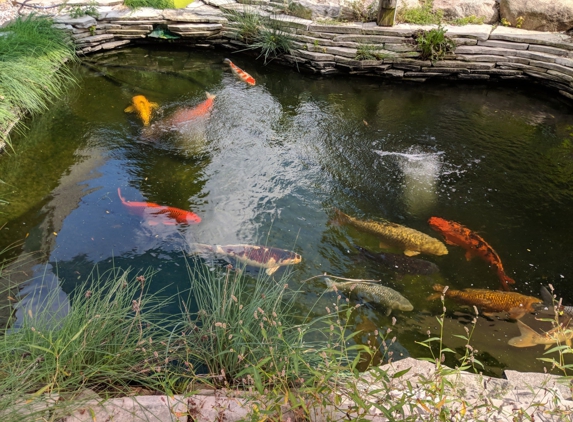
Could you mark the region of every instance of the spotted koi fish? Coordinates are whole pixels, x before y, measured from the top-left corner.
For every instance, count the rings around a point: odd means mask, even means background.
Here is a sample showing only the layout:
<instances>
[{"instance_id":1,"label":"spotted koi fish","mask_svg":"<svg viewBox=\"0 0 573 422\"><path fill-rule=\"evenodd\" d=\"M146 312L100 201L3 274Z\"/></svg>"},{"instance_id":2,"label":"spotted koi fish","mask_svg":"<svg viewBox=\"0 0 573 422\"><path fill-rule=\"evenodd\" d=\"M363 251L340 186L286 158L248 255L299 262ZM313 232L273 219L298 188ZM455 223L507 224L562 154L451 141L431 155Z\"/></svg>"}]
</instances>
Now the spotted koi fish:
<instances>
[{"instance_id":1,"label":"spotted koi fish","mask_svg":"<svg viewBox=\"0 0 573 422\"><path fill-rule=\"evenodd\" d=\"M226 260L230 258L242 263L243 264L266 269L266 274L271 275L278 270L280 266L292 265L300 263L302 259L300 255L294 252L272 247L253 245L216 245L194 244L192 247L192 253L205 253L217 255Z\"/></svg>"},{"instance_id":2,"label":"spotted koi fish","mask_svg":"<svg viewBox=\"0 0 573 422\"><path fill-rule=\"evenodd\" d=\"M466 259L469 260L474 256L478 256L495 268L503 289L509 292L509 284L514 284L515 280L506 275L500 258L493 248L480 236L466 227L454 221L447 220L437 217L431 217L428 221L431 228L443 235L447 244L460 246L466 249Z\"/></svg>"},{"instance_id":3,"label":"spotted koi fish","mask_svg":"<svg viewBox=\"0 0 573 422\"><path fill-rule=\"evenodd\" d=\"M226 58L227 59L224 59L223 63L229 64L233 72L234 73L242 80L253 87L256 84L255 79L250 75L235 65L230 59Z\"/></svg>"},{"instance_id":4,"label":"spotted koi fish","mask_svg":"<svg viewBox=\"0 0 573 422\"><path fill-rule=\"evenodd\" d=\"M196 214L192 212L168 206L164 206L148 202L136 202L126 201L124 197L121 196L120 188L118 188L118 195L123 205L127 207L133 213L141 216L148 220L150 225L156 225L160 223L165 225L186 224L197 224L201 222L201 218Z\"/></svg>"},{"instance_id":5,"label":"spotted koi fish","mask_svg":"<svg viewBox=\"0 0 573 422\"><path fill-rule=\"evenodd\" d=\"M158 104L154 102L149 102L145 96L141 95L137 95L132 98L132 104L126 108L125 108L124 112L135 112L140 118L143 122L144 126L148 126L150 122L151 117L153 110L158 108Z\"/></svg>"},{"instance_id":6,"label":"spotted koi fish","mask_svg":"<svg viewBox=\"0 0 573 422\"><path fill-rule=\"evenodd\" d=\"M541 299L535 297L523 295L516 292L493 291L486 289L468 289L460 290L448 289L445 294L445 297L465 305L474 305L481 309L484 314L499 312L508 312L513 319L520 319L525 313L534 312L538 309L533 305L544 303ZM435 293L426 298L429 300L439 299L445 287L439 284L434 284L433 290L441 293Z\"/></svg>"}]
</instances>

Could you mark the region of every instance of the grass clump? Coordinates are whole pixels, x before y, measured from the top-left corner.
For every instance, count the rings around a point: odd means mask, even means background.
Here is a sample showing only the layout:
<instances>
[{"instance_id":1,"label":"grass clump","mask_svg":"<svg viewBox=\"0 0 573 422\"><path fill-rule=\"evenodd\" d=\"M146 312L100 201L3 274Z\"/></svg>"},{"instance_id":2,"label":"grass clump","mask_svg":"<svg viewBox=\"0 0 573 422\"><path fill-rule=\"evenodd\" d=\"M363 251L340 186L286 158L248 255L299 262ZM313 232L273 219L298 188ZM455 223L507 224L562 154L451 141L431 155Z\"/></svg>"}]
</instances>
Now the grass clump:
<instances>
[{"instance_id":1,"label":"grass clump","mask_svg":"<svg viewBox=\"0 0 573 422\"><path fill-rule=\"evenodd\" d=\"M73 44L65 32L52 27L53 21L49 18L30 15L24 18L20 17L0 30L0 142L9 142L9 131L25 113L36 113L47 109L49 103L55 99L62 96L67 88L75 79L69 67L64 64L76 60L75 49Z\"/></svg>"},{"instance_id":2,"label":"grass clump","mask_svg":"<svg viewBox=\"0 0 573 422\"><path fill-rule=\"evenodd\" d=\"M166 9L174 9L175 7L174 0L125 0L124 5L132 9L135 9L143 7L148 7L161 10Z\"/></svg>"},{"instance_id":3,"label":"grass clump","mask_svg":"<svg viewBox=\"0 0 573 422\"><path fill-rule=\"evenodd\" d=\"M451 53L455 50L456 46L455 42L446 35L447 30L440 26L438 28L425 31L419 31L413 35L414 39L421 51L421 58L424 60L431 60L432 62L444 59L447 54Z\"/></svg>"},{"instance_id":4,"label":"grass clump","mask_svg":"<svg viewBox=\"0 0 573 422\"><path fill-rule=\"evenodd\" d=\"M454 25L462 26L466 25L475 24L481 25L484 24L484 17L478 17L474 15L470 15L470 16L455 19L450 22Z\"/></svg>"},{"instance_id":5,"label":"grass clump","mask_svg":"<svg viewBox=\"0 0 573 422\"><path fill-rule=\"evenodd\" d=\"M251 48L262 50L258 58L263 57L265 63L278 57L283 54L288 54L292 48L293 44L293 37L282 29L280 25L272 24L262 28L252 44Z\"/></svg>"},{"instance_id":6,"label":"grass clump","mask_svg":"<svg viewBox=\"0 0 573 422\"><path fill-rule=\"evenodd\" d=\"M424 2L421 6L412 8L405 7L398 10L397 17L397 21L403 23L409 23L422 25L435 24L440 24L443 19L443 11L439 10L433 11L433 0L424 0Z\"/></svg>"},{"instance_id":7,"label":"grass clump","mask_svg":"<svg viewBox=\"0 0 573 422\"><path fill-rule=\"evenodd\" d=\"M357 51L355 56L355 60L365 61L366 60L381 60L388 56L387 54L381 53L381 50L379 46L368 44L362 44L357 47Z\"/></svg>"},{"instance_id":8,"label":"grass clump","mask_svg":"<svg viewBox=\"0 0 573 422\"><path fill-rule=\"evenodd\" d=\"M145 386L153 390L164 390L163 375L168 365L165 355L168 334L158 326L157 322L161 317L161 308L166 304L155 296L146 294L150 273L145 273L132 278L128 271L114 270L103 275L94 274L90 281L78 287L70 296L71 304L68 315L62 318L62 312L46 312L34 314L35 310L29 309L17 330L5 330L0 340L0 406L4 420L13 421L21 420L22 412L32 412L43 394L74 394L87 387L103 396L124 395L129 393L131 384ZM68 306L60 303L56 292L44 299L42 309L61 309ZM68 412L64 402L59 409L57 405L55 411Z\"/></svg>"},{"instance_id":9,"label":"grass clump","mask_svg":"<svg viewBox=\"0 0 573 422\"><path fill-rule=\"evenodd\" d=\"M244 42L248 44L253 42L260 32L260 29L263 24L263 18L259 14L246 10L242 12L233 10L225 10L225 14L228 20L238 28L238 34Z\"/></svg>"}]
</instances>

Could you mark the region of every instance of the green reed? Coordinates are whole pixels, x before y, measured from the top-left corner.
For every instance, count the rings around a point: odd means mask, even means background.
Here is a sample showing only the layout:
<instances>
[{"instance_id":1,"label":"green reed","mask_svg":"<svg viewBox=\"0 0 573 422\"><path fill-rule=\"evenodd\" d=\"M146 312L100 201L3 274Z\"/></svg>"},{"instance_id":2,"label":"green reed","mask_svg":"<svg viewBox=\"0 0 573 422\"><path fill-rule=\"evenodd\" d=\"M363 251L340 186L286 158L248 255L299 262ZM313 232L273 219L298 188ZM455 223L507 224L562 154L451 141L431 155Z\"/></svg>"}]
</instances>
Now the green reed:
<instances>
[{"instance_id":1,"label":"green reed","mask_svg":"<svg viewBox=\"0 0 573 422\"><path fill-rule=\"evenodd\" d=\"M46 110L50 102L64 94L67 88L75 79L70 68L66 63L76 60L74 47L68 35L63 31L53 28L53 22L50 18L30 15L24 18L20 17L0 30L0 140L9 143L9 133L14 124L24 115L28 113L36 113Z\"/></svg>"},{"instance_id":2,"label":"green reed","mask_svg":"<svg viewBox=\"0 0 573 422\"><path fill-rule=\"evenodd\" d=\"M149 7L162 10L165 9L174 9L175 5L174 0L125 0L123 4L132 9L135 9L143 7Z\"/></svg>"},{"instance_id":3,"label":"green reed","mask_svg":"<svg viewBox=\"0 0 573 422\"><path fill-rule=\"evenodd\" d=\"M131 384L144 386L152 390L164 390L164 375L169 363L164 353L169 335L158 323L162 318L161 310L167 303L159 297L146 293L152 272L141 273L136 277L130 276L130 271L115 269L100 275L95 271L87 282L76 288L70 296L71 307L68 316L56 319L47 313L34 314L31 309L27 312L23 326L17 330L5 330L0 340L0 408L4 419L10 421L22 420L22 416L42 407L38 404L46 397L65 394L71 395L87 388L97 391L104 396L129 393ZM44 298L45 308L58 308L57 291Z\"/></svg>"}]
</instances>

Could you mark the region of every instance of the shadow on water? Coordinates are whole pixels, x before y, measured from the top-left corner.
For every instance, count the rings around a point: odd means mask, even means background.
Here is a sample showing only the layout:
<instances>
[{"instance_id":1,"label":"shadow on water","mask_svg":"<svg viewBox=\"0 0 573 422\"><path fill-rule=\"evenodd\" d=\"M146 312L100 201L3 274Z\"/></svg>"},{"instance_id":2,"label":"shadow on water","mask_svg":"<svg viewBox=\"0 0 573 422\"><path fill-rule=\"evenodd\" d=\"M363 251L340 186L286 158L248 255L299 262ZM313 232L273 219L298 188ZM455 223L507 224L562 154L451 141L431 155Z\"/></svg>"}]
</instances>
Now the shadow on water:
<instances>
[{"instance_id":1,"label":"shadow on water","mask_svg":"<svg viewBox=\"0 0 573 422\"><path fill-rule=\"evenodd\" d=\"M573 249L570 213L573 203L573 119L570 106L535 88L510 85L396 84L370 79L324 78L301 75L273 65L265 66L237 55L233 61L257 79L254 88L240 82L223 62L223 52L190 52L179 49L133 48L97 55L97 69L78 68L79 87L43 115L30 120L26 134L14 138L19 153L0 158L0 197L11 203L2 209L6 225L0 232L2 246L26 238L24 246L11 254L38 251L42 258L30 264L28 274L53 271L36 289L60 289L66 295L97 266L103 270L114 266L159 270L154 280L170 294L182 290L188 283L183 254L192 242L211 245L262 244L298 252L304 259L294 267L293 288L304 290L298 304L302 316L312 309L318 316L338 298L322 281L302 282L323 272L347 278L378 279L409 299L415 310L388 315L367 303L348 324L366 332L357 341L367 344L373 328L382 331L391 326L403 355L427 356L417 342L427 339L427 330L436 335L436 317L442 305L426 300L437 283L457 288L499 288L496 272L480 259L466 261L463 248L448 246L448 256L416 256L439 270L424 274L389 267L388 260L401 263L402 251L380 248L380 238L333 221L335 207L361 220L386 219L438 238L426 222L431 215L458 221L481 235L498 253L518 292L539 297L539 287L551 282L567 304L573 303L570 286L573 265L566 252ZM540 347L518 350L507 345L508 339L519 334L514 320L479 318L472 342L487 362L487 373L499 374L502 368L543 371ZM157 204L193 212L201 218L201 224L158 224L132 212L118 199L118 187L127 201ZM458 351L463 345L449 334L464 334L470 309L448 302L446 346ZM136 94L160 105L153 113L150 128L162 128L149 137L137 114L123 112ZM205 102L207 91L216 96L209 114L175 129L168 124L178 112L194 110ZM375 259L362 255L356 246L369 250ZM526 324L542 328L529 315ZM19 312L28 312L24 300ZM360 302L349 296L350 305Z\"/></svg>"}]
</instances>

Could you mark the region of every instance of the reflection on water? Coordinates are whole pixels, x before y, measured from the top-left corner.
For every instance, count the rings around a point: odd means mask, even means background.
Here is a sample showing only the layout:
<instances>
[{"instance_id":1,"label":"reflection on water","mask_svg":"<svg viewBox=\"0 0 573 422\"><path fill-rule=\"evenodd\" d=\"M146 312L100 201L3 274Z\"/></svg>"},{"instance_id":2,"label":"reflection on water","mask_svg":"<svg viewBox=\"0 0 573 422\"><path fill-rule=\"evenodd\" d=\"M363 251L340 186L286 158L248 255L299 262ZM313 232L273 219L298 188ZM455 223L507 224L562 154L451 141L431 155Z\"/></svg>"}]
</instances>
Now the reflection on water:
<instances>
[{"instance_id":1,"label":"reflection on water","mask_svg":"<svg viewBox=\"0 0 573 422\"><path fill-rule=\"evenodd\" d=\"M30 326L36 324L36 328L52 329L58 326L59 321L69 313L70 305L67 294L62 290L59 278L54 274L52 265L48 264L43 265L39 264L32 267L32 274L29 280L21 288L18 294L19 301L14 305L15 313L14 321L12 325L12 329L16 330L26 325ZM38 315L42 315L41 320L45 325L41 327L37 327Z\"/></svg>"},{"instance_id":2,"label":"reflection on water","mask_svg":"<svg viewBox=\"0 0 573 422\"><path fill-rule=\"evenodd\" d=\"M385 219L438 238L426 222L431 215L457 221L478 232L498 253L518 292L538 297L540 286L551 282L567 304L573 303L573 263L567 255L573 248L571 210L573 206L572 167L573 117L569 106L530 87L434 84L422 85L393 84L371 79L331 79L300 75L272 65L264 66L238 56L235 61L258 81L253 88L237 80L222 62L224 56L215 51L203 53L178 50L128 49L100 55L91 68L79 67L80 86L50 110L32 121L25 136L14 136L19 153L0 158L0 197L11 202L2 215L7 224L0 232L2 246L26 238L23 252L40 251L59 279L49 276L50 284L38 284L40 291L68 292L86 279L95 264L103 271L113 266L156 269L155 286L173 294L188 287L185 256L190 244L265 245L300 253L303 262L293 265L292 287L305 291L297 304L301 315L316 315L337 300L322 281L303 281L324 272L346 278L377 279L409 300L415 308L410 312L397 311L393 334L404 355L427 356L427 351L417 343L438 332L435 316L442 312L441 304L427 301L434 284L450 285L452 289L477 288L498 289L497 275L480 260L465 261L463 249L448 245L449 255L416 257L424 261L404 261L405 255L389 255L375 236L332 221L335 207L363 220ZM473 336L490 373L499 374L502 368L543 371L540 347L516 351L506 343L520 332L513 321L497 317L479 319ZM175 130L159 131L149 138L137 116L123 112L136 94L160 105L149 127L200 107L207 91L217 96L208 114ZM131 214L116 193L119 187L127 200L167 205L199 215L200 224L150 224L144 216ZM376 327L381 332L391 325L391 317L366 302L350 326ZM447 301L446 332L461 335L471 309ZM457 338L445 338L445 346L464 351ZM280 267L273 276L278 280L285 269ZM20 315L30 309L21 304ZM367 257L357 247L371 251ZM348 296L353 305L361 300ZM369 342L366 334L357 341Z\"/></svg>"}]
</instances>

